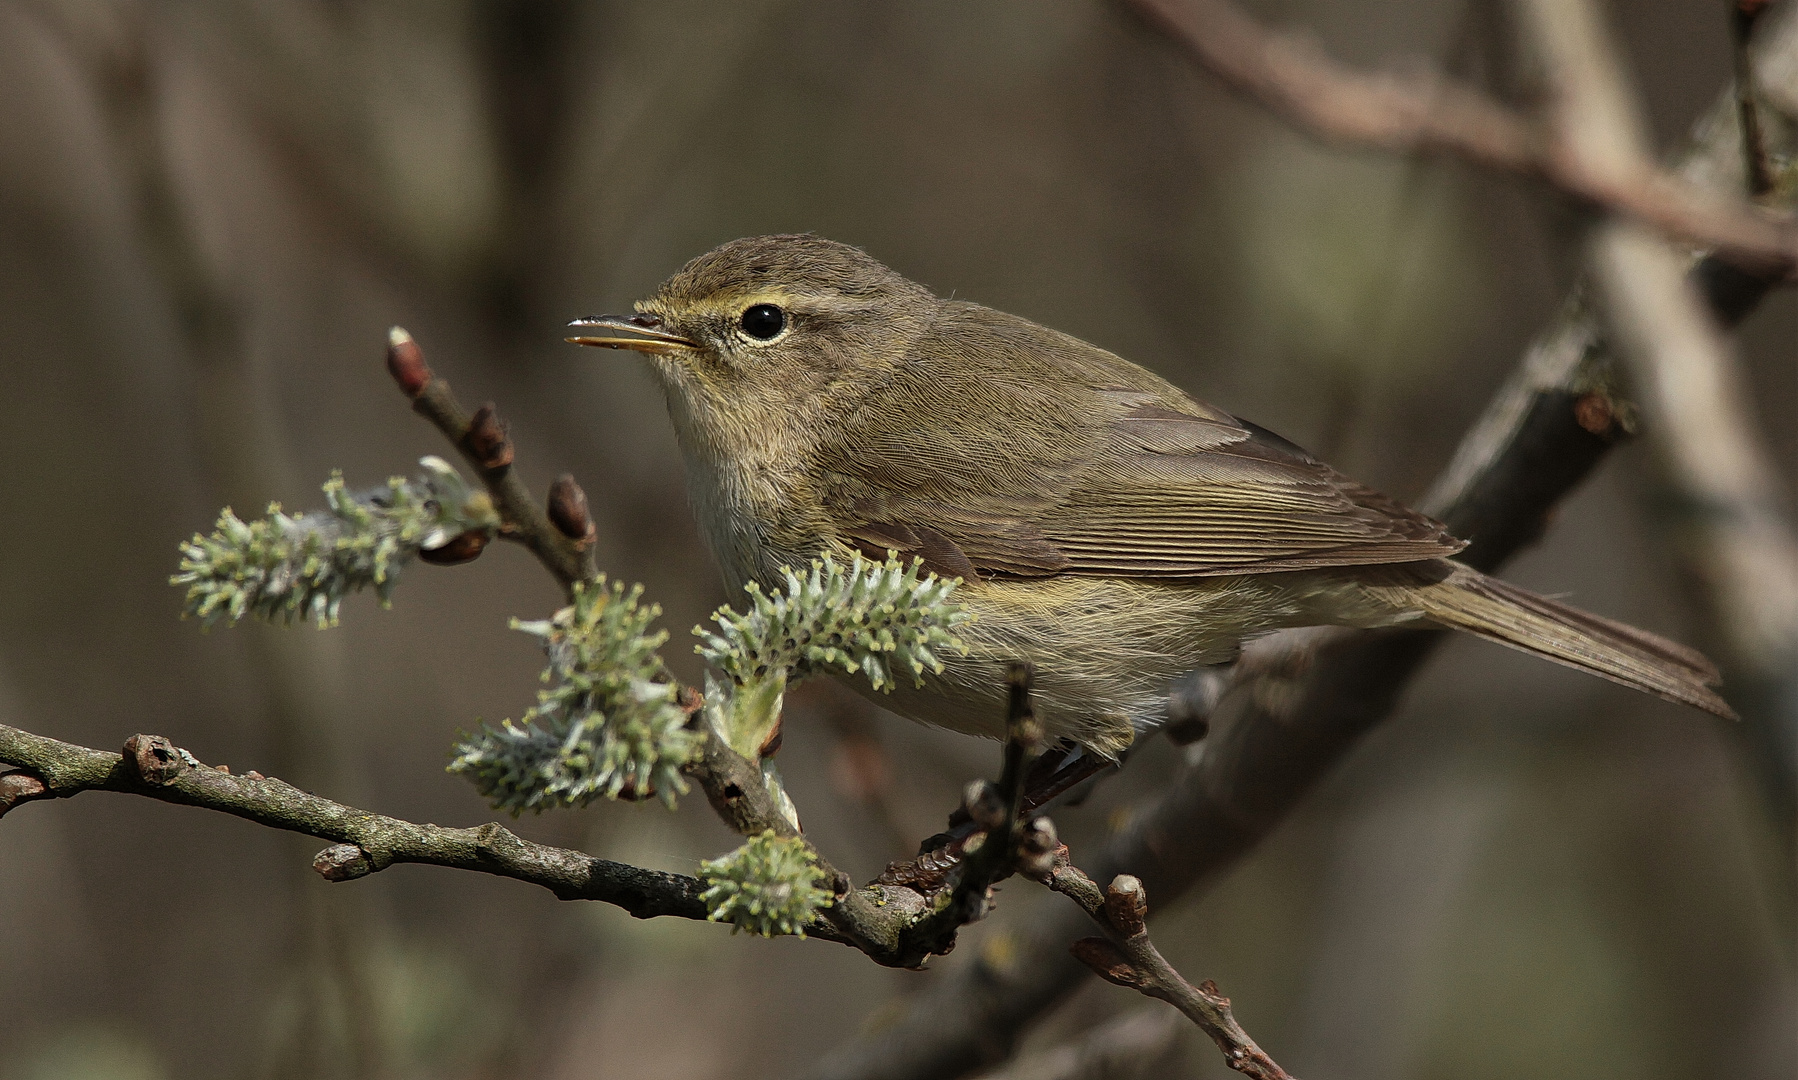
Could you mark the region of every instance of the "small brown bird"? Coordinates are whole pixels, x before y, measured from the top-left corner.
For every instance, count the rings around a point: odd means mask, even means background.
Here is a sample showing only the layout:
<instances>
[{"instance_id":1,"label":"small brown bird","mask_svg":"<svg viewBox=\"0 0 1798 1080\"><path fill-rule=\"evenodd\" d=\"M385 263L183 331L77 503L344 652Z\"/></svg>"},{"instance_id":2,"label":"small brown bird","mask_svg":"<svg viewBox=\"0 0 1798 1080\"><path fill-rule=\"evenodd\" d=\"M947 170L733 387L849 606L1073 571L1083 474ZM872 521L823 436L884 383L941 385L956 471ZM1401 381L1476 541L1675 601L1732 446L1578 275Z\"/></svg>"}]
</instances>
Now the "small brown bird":
<instances>
[{"instance_id":1,"label":"small brown bird","mask_svg":"<svg viewBox=\"0 0 1798 1080\"><path fill-rule=\"evenodd\" d=\"M1437 522L1345 477L1274 434L1194 399L1148 370L1076 338L970 302L941 299L853 247L805 234L735 240L691 261L630 315L583 318L570 325L630 335L570 337L570 342L647 353L667 395L698 517L733 593L751 580L777 588L783 571L824 553L920 556L930 570L965 581L957 595L978 618L961 629L971 651L917 691L905 687L885 703L920 721L995 737L1003 733L1003 662L1023 658L1036 666L1037 710L1048 731L1111 759L1164 718L1170 683L1185 672L1234 660L1244 640L1281 628L1329 624L1371 628L1429 624L1459 629L1727 718L1714 665L1695 650L1511 586L1447 558L1465 546Z\"/></svg>"}]
</instances>

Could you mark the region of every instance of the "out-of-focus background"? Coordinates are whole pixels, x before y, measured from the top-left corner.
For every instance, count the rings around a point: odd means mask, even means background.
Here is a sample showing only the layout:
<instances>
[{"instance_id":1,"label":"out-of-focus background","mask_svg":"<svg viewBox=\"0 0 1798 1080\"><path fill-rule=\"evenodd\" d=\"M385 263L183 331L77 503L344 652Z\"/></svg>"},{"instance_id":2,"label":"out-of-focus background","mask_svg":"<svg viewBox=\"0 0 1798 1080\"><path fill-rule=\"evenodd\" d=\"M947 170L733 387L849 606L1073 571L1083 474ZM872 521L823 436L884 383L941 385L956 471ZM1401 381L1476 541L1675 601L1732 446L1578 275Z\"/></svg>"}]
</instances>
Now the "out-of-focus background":
<instances>
[{"instance_id":1,"label":"out-of-focus background","mask_svg":"<svg viewBox=\"0 0 1798 1080\"><path fill-rule=\"evenodd\" d=\"M366 486L445 449L394 390L381 364L387 326L405 324L467 401L497 400L533 489L570 469L592 497L601 566L663 603L677 674L698 674L683 633L726 598L696 534L660 395L636 358L564 346L567 318L625 307L694 255L738 235L805 229L861 245L915 280L1087 337L1303 444L1363 481L1415 499L1577 275L1577 219L1546 190L1460 165L1323 149L1226 93L1142 25L1100 0L900 3L469 0L286 3L0 0L0 719L102 748L141 731L393 816L472 825L490 813L444 766L457 731L528 707L542 657L506 620L555 607L554 585L519 549L500 546L469 567L409 569L390 611L357 597L331 632L252 625L206 634L177 617L176 546L218 513L313 505L331 468ZM1220 981L1250 1032L1299 1076L1625 1078L1798 1074L1791 863L1735 728L1478 642L1443 649L1392 720L1215 892L1161 913L1159 942L1186 974ZM922 973L888 971L833 943L744 939L715 926L629 917L507 881L419 866L328 886L307 865L320 843L196 810L95 793L21 808L0 823L0 1080L487 1077L684 1078L791 1075L1058 898L1016 882L960 950ZM818 844L862 879L938 827L964 782L996 768L995 746L906 724L821 684L797 694L780 763ZM1686 641L1697 635L1664 543L1650 454L1636 445L1612 456L1509 577ZM1493 4L1423 0L1284 0L1250 5L1262 19L1313 28L1333 54L1358 64L1417 54L1503 89L1516 77ZM1678 145L1730 76L1727 3L1655 0L1611 12L1664 148ZM679 810L612 804L518 821L525 836L677 871L735 845L699 800ZM1798 297L1775 295L1740 333L1764 427L1788 471L1798 457ZM1158 742L1084 807L1056 818L1078 855L1170 774L1178 751ZM1031 1035L1042 1046L1143 1004L1126 990L1095 983ZM1195 1032L1158 1069L1163 1076L1226 1075Z\"/></svg>"}]
</instances>

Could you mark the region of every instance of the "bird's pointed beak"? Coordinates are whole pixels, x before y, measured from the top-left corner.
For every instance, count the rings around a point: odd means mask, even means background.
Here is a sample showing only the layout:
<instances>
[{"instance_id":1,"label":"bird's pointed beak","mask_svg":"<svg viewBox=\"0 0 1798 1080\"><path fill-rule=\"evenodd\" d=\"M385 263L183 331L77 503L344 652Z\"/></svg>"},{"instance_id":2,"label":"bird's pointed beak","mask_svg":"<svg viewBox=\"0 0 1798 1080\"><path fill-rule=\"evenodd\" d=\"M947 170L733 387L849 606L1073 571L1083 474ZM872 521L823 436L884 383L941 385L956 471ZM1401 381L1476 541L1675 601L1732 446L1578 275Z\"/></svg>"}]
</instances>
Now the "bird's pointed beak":
<instances>
[{"instance_id":1,"label":"bird's pointed beak","mask_svg":"<svg viewBox=\"0 0 1798 1080\"><path fill-rule=\"evenodd\" d=\"M661 329L662 321L659 316L651 314L625 315L598 315L575 319L568 324L570 328L622 331L633 336L626 337L577 335L564 338L567 342L579 345L669 355L697 349L697 343Z\"/></svg>"}]
</instances>

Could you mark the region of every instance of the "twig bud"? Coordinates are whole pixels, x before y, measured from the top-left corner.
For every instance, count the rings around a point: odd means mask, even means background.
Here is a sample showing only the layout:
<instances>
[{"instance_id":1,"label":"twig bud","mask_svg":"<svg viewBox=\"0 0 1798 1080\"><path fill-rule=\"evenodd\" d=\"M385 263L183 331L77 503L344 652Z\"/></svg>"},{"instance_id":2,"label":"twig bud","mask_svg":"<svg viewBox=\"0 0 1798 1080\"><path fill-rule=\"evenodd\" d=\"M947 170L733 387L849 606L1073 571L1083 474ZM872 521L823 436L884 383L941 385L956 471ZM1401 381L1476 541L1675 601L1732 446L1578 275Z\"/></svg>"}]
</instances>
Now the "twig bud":
<instances>
[{"instance_id":1,"label":"twig bud","mask_svg":"<svg viewBox=\"0 0 1798 1080\"><path fill-rule=\"evenodd\" d=\"M1055 868L1059 854L1066 849L1059 842L1056 828L1048 817L1036 817L1027 824L1019 841L1018 868L1020 873L1033 879L1043 879L1052 873Z\"/></svg>"},{"instance_id":2,"label":"twig bud","mask_svg":"<svg viewBox=\"0 0 1798 1080\"><path fill-rule=\"evenodd\" d=\"M1609 396L1600 391L1593 391L1582 396L1573 404L1574 419L1582 429L1594 435L1607 435L1611 430L1615 420L1615 413Z\"/></svg>"},{"instance_id":3,"label":"twig bud","mask_svg":"<svg viewBox=\"0 0 1798 1080\"><path fill-rule=\"evenodd\" d=\"M547 505L547 514L553 525L564 535L576 541L591 541L596 533L596 527L591 517L587 498L583 490L570 473L562 473L550 487Z\"/></svg>"},{"instance_id":4,"label":"twig bud","mask_svg":"<svg viewBox=\"0 0 1798 1080\"><path fill-rule=\"evenodd\" d=\"M1008 692L1007 739L1022 746L1027 755L1034 755L1042 744L1045 734L1044 728L1034 713L1030 698L1034 674L1032 665L1022 660L1008 663L1006 675Z\"/></svg>"},{"instance_id":5,"label":"twig bud","mask_svg":"<svg viewBox=\"0 0 1798 1080\"><path fill-rule=\"evenodd\" d=\"M1105 909L1113 926L1127 937L1134 937L1145 932L1148 907L1145 890L1140 879L1132 875L1123 874L1116 876L1106 891Z\"/></svg>"},{"instance_id":6,"label":"twig bud","mask_svg":"<svg viewBox=\"0 0 1798 1080\"><path fill-rule=\"evenodd\" d=\"M47 796L48 790L44 782L36 776L20 771L10 771L0 775L0 816L22 802Z\"/></svg>"},{"instance_id":7,"label":"twig bud","mask_svg":"<svg viewBox=\"0 0 1798 1080\"><path fill-rule=\"evenodd\" d=\"M483 403L473 416L465 438L466 446L486 470L495 470L509 465L513 462L514 450L509 438L508 425L497 417L493 402Z\"/></svg>"},{"instance_id":8,"label":"twig bud","mask_svg":"<svg viewBox=\"0 0 1798 1080\"><path fill-rule=\"evenodd\" d=\"M338 844L327 848L318 853L312 864L314 870L327 880L335 882L352 880L370 874L374 868L371 859L363 849L354 844Z\"/></svg>"},{"instance_id":9,"label":"twig bud","mask_svg":"<svg viewBox=\"0 0 1798 1080\"><path fill-rule=\"evenodd\" d=\"M1103 938L1093 937L1080 939L1071 945L1070 952L1102 978L1117 985L1140 990L1147 984L1130 962L1113 943Z\"/></svg>"},{"instance_id":10,"label":"twig bud","mask_svg":"<svg viewBox=\"0 0 1798 1080\"><path fill-rule=\"evenodd\" d=\"M997 786L989 781L981 779L972 781L964 789L963 806L972 821L984 830L996 829L1005 823L1007 815L1006 803Z\"/></svg>"},{"instance_id":11,"label":"twig bud","mask_svg":"<svg viewBox=\"0 0 1798 1080\"><path fill-rule=\"evenodd\" d=\"M166 786L180 776L188 767L180 751L165 737L137 733L125 742L123 752L125 762L143 782L157 786Z\"/></svg>"},{"instance_id":12,"label":"twig bud","mask_svg":"<svg viewBox=\"0 0 1798 1080\"><path fill-rule=\"evenodd\" d=\"M876 880L879 885L902 886L922 895L931 893L945 884L949 873L962 862L966 852L950 841L946 834L940 834L924 841L916 859L889 863L886 869Z\"/></svg>"},{"instance_id":13,"label":"twig bud","mask_svg":"<svg viewBox=\"0 0 1798 1080\"><path fill-rule=\"evenodd\" d=\"M395 326L390 329L387 356L388 370L403 392L410 398L416 398L434 377L423 356L422 351L410 334L401 327Z\"/></svg>"},{"instance_id":14,"label":"twig bud","mask_svg":"<svg viewBox=\"0 0 1798 1080\"><path fill-rule=\"evenodd\" d=\"M489 532L484 529L471 529L458 534L435 548L420 548L419 558L426 563L443 566L457 565L471 561L480 555L489 541Z\"/></svg>"}]
</instances>

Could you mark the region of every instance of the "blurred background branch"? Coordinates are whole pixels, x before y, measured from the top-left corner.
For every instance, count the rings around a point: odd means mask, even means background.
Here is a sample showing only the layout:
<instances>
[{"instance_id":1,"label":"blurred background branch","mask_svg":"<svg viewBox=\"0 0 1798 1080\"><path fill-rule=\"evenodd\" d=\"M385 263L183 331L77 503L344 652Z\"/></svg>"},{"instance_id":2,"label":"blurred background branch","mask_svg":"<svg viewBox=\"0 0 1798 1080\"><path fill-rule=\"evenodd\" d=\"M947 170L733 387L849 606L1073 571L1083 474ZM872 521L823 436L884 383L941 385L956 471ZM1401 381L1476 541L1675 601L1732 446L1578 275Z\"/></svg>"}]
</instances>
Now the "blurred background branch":
<instances>
[{"instance_id":1,"label":"blurred background branch","mask_svg":"<svg viewBox=\"0 0 1798 1080\"><path fill-rule=\"evenodd\" d=\"M1731 255L1766 262L1789 273L1798 262L1798 225L1789 212L1769 212L1728 191L1705 191L1657 167L1647 155L1597 156L1570 124L1540 124L1475 88L1450 80L1413 61L1407 69L1364 74L1335 63L1308 37L1269 33L1226 0L1123 0L1185 47L1197 61L1232 88L1256 98L1283 117L1329 140L1392 151L1435 150L1458 153L1480 164L1547 179L1572 195L1641 220L1679 238Z\"/></svg>"},{"instance_id":2,"label":"blurred background branch","mask_svg":"<svg viewBox=\"0 0 1798 1080\"><path fill-rule=\"evenodd\" d=\"M1440 642L1440 632L1313 630L1271 636L1246 649L1204 752L1166 794L1142 811L1094 863L1095 876L1126 872L1142 875L1155 895L1173 898L1212 883L1270 833L1364 735L1388 716L1409 679ZM1562 319L1533 343L1515 377L1493 400L1422 507L1474 542L1459 558L1490 572L1540 537L1557 504L1636 423L1613 349L1584 293L1568 300ZM1001 967L972 967L913 1002L904 1018L832 1054L815 1075L822 1077L942 1077L962 1074L1010 1054L1010 1039L1073 989L1084 972L1059 949L1070 928L1065 919L1034 927ZM1789 652L1772 651L1766 670L1740 665L1755 761L1772 779L1772 817L1790 843L1791 780L1798 756L1788 752L1791 719L1763 697L1763 683L1794 677ZM1737 321L1788 275L1785 265L1761 264L1758 275L1733 271L1711 256L1693 272L1689 288L1675 263L1671 282L1682 297L1708 290L1711 310L1693 315L1698 299L1660 318ZM1737 469L1735 461L1712 473L1732 489L1753 485L1753 501L1723 504L1761 522L1780 504L1752 445L1752 428L1739 411L1713 406L1687 428L1701 440L1721 441L1755 468ZM1225 4L1169 2L1166 10L1201 14L1187 31L1206 57L1284 45L1269 41ZM1740 161L1739 128L1721 121L1734 113L1735 97L1730 91L1714 109L1692 157ZM1754 551L1768 560L1748 569L1760 572L1781 619L1788 581L1798 568L1776 531ZM1694 353L1689 330L1670 334L1661 346L1715 378L1728 378L1727 354L1718 346ZM1798 19L1788 10L1765 53L1773 57L1798 56ZM1667 306L1671 298L1664 278L1660 291L1624 286L1632 312L1645 303ZM1585 146L1571 133L1563 136L1569 152L1615 165L1617 153ZM1283 85L1269 104L1305 123L1315 119L1291 104L1291 88ZM1604 55L1561 62L1585 75L1615 62ZM1621 338L1626 348L1642 348L1638 330ZM1542 0L1564 18L1570 7L1555 0ZM1710 421L1733 426L1725 436L1710 430ZM1388 142L1365 132L1359 137L1382 147ZM1350 129L1338 124L1327 133L1342 138ZM1614 284L1602 266L1600 288ZM1740 627L1759 623L1744 611ZM1777 623L1783 635L1798 623Z\"/></svg>"},{"instance_id":3,"label":"blurred background branch","mask_svg":"<svg viewBox=\"0 0 1798 1080\"><path fill-rule=\"evenodd\" d=\"M1798 822L1798 547L1785 490L1760 429L1731 340L1684 273L1689 257L1633 223L1607 220L1590 239L1593 281L1644 412L1678 519L1671 530L1676 548L1757 752L1775 810L1789 841ZM1553 94L1551 111L1569 149L1583 157L1638 168L1648 161L1647 133L1639 102L1623 77L1620 59L1590 4L1532 0L1524 9ZM1750 58L1738 67L1751 83L1736 94L1748 189L1772 192ZM1770 51L1775 63L1796 64L1798 48ZM1786 18L1785 34L1798 38L1797 20ZM1750 12L1738 7L1738 21L1754 22Z\"/></svg>"}]
</instances>

